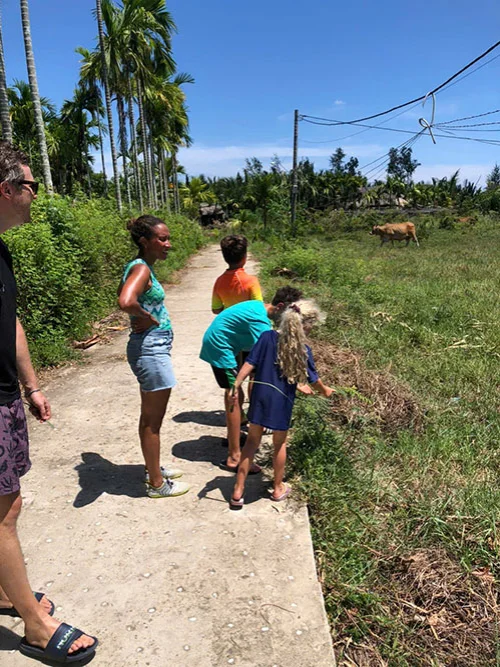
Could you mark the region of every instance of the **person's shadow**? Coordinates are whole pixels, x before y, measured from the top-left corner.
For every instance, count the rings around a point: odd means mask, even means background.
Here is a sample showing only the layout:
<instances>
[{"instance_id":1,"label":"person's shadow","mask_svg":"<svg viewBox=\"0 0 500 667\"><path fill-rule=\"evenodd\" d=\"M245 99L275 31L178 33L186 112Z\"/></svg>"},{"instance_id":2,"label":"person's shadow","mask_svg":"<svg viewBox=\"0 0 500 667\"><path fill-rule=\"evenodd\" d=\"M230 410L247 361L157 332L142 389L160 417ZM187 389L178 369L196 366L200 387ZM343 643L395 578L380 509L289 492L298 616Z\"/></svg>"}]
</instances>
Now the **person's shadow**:
<instances>
[{"instance_id":1,"label":"person's shadow","mask_svg":"<svg viewBox=\"0 0 500 667\"><path fill-rule=\"evenodd\" d=\"M96 453L90 452L81 453L82 461L75 468L79 475L79 483L81 487L73 503L73 507L80 508L92 503L105 492L112 495L124 495L133 498L145 497L144 474L144 465L123 465L115 464Z\"/></svg>"},{"instance_id":2,"label":"person's shadow","mask_svg":"<svg viewBox=\"0 0 500 667\"><path fill-rule=\"evenodd\" d=\"M200 461L209 462L215 465L219 465L224 458L225 453L221 448L221 439L218 437L205 435L195 440L183 441L175 444L172 449L172 454L177 458L189 461Z\"/></svg>"},{"instance_id":3,"label":"person's shadow","mask_svg":"<svg viewBox=\"0 0 500 667\"><path fill-rule=\"evenodd\" d=\"M201 425L219 427L223 427L226 425L225 412L222 410L217 410L215 411L188 411L177 414L172 418L174 422L181 423L196 423Z\"/></svg>"}]
</instances>

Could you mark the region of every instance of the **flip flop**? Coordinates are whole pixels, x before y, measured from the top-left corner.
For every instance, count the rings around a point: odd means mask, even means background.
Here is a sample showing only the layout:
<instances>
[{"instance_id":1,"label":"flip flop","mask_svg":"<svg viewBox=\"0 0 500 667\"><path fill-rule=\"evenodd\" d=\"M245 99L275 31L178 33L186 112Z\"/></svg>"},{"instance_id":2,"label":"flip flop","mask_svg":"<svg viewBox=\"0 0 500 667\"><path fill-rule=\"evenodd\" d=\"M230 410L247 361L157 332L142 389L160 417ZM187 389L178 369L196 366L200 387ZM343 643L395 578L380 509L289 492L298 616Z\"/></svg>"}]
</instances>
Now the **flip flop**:
<instances>
[{"instance_id":1,"label":"flip flop","mask_svg":"<svg viewBox=\"0 0 500 667\"><path fill-rule=\"evenodd\" d=\"M285 490L279 497L275 497L272 493L270 497L272 501L276 502L280 502L286 499L290 494L292 490L292 487L288 484L285 483Z\"/></svg>"},{"instance_id":2,"label":"flip flop","mask_svg":"<svg viewBox=\"0 0 500 667\"><path fill-rule=\"evenodd\" d=\"M228 466L226 460L223 460L219 465L220 468L228 472L237 473L239 466ZM262 468L257 464L253 464L248 473L250 475L260 474L262 472Z\"/></svg>"},{"instance_id":3,"label":"flip flop","mask_svg":"<svg viewBox=\"0 0 500 667\"><path fill-rule=\"evenodd\" d=\"M27 642L26 637L23 637L19 646L19 651L25 656L42 661L49 661L64 664L69 664L79 662L89 657L94 654L98 644L97 638L93 637L94 641L93 645L70 654L68 652L74 642L85 633L78 629L65 623L61 623L52 636L44 650L40 648L32 645Z\"/></svg>"},{"instance_id":4,"label":"flip flop","mask_svg":"<svg viewBox=\"0 0 500 667\"><path fill-rule=\"evenodd\" d=\"M19 613L15 607L9 608L0 608L0 615L13 617L17 618L21 617ZM39 603L41 601L45 594L42 592L32 592ZM48 600L51 606L47 613L51 616L53 616L55 609L54 603L50 600Z\"/></svg>"},{"instance_id":5,"label":"flip flop","mask_svg":"<svg viewBox=\"0 0 500 667\"><path fill-rule=\"evenodd\" d=\"M242 496L241 498L237 500L232 497L231 496L230 503L229 503L231 508L235 509L239 509L243 508L244 504L244 497Z\"/></svg>"}]
</instances>

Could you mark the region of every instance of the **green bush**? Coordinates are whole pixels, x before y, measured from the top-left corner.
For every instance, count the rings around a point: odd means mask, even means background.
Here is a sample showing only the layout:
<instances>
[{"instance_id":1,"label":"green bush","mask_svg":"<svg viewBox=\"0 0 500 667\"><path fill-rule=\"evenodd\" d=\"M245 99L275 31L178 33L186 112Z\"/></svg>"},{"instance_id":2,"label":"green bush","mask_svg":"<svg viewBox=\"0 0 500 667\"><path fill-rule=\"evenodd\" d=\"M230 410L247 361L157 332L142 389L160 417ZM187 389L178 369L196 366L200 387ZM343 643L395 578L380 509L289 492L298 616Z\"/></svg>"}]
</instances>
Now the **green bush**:
<instances>
[{"instance_id":1,"label":"green bush","mask_svg":"<svg viewBox=\"0 0 500 667\"><path fill-rule=\"evenodd\" d=\"M70 341L84 337L89 332L90 324L116 307L116 291L125 263L136 255L126 228L125 218L119 216L110 201L97 199L74 202L68 198L56 197L50 199L41 195L33 205L32 223L10 230L3 236L13 256L18 288L18 312L27 334L34 363L38 365L50 365L69 357L71 353ZM161 266L159 274L163 281L184 264L186 260L203 242L203 235L199 225L181 216L168 216L161 211L157 214L167 221L172 235L172 252L167 263Z\"/></svg>"}]
</instances>

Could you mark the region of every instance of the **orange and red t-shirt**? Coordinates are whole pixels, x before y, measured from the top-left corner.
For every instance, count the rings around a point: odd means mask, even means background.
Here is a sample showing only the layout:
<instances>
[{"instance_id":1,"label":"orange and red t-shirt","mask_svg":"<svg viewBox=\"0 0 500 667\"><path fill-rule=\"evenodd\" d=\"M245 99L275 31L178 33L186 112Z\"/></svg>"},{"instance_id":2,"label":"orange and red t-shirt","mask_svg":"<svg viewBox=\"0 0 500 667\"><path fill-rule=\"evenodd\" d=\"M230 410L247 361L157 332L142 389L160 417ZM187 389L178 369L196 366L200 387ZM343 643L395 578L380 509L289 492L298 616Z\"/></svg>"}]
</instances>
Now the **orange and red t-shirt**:
<instances>
[{"instance_id":1,"label":"orange and red t-shirt","mask_svg":"<svg viewBox=\"0 0 500 667\"><path fill-rule=\"evenodd\" d=\"M261 288L257 277L247 274L243 268L233 269L227 269L216 281L214 285L212 297L212 309L217 310L222 308L225 309L238 303L250 300L256 300L263 301Z\"/></svg>"}]
</instances>

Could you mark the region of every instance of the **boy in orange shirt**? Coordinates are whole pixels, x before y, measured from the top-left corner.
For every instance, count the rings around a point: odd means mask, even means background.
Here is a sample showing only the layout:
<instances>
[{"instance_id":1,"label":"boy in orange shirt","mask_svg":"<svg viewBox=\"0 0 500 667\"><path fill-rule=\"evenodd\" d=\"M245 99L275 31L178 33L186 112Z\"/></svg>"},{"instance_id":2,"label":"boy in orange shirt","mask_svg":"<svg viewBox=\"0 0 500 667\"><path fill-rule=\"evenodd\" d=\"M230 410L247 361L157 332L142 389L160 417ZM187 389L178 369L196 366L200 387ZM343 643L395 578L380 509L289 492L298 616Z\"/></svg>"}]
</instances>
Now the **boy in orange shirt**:
<instances>
[{"instance_id":1,"label":"boy in orange shirt","mask_svg":"<svg viewBox=\"0 0 500 667\"><path fill-rule=\"evenodd\" d=\"M257 277L247 274L244 269L247 259L248 240L243 235L230 235L223 238L220 244L223 256L229 268L217 279L214 285L212 297L212 312L216 315L226 308L241 302L249 300L263 300L260 284Z\"/></svg>"},{"instance_id":2,"label":"boy in orange shirt","mask_svg":"<svg viewBox=\"0 0 500 667\"><path fill-rule=\"evenodd\" d=\"M243 301L254 300L263 301L261 288L257 277L247 274L244 268L247 260L248 239L241 235L228 235L222 239L220 245L224 259L228 265L228 269L223 274L217 278L213 288L212 299L212 312L217 315L225 309ZM242 418L247 417L238 410L231 412L230 399L230 389L225 390L225 404L227 432L229 454L237 447L239 450L239 441ZM243 392L240 387L239 394L239 406L242 406L244 398ZM238 359L240 367L247 353L242 352ZM229 464L228 469L232 469Z\"/></svg>"}]
</instances>

